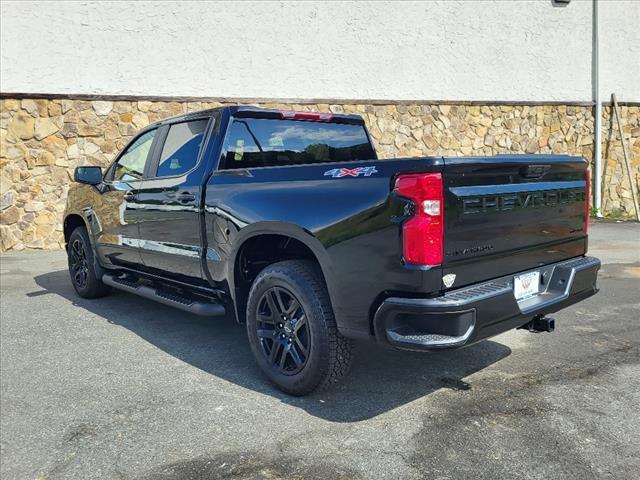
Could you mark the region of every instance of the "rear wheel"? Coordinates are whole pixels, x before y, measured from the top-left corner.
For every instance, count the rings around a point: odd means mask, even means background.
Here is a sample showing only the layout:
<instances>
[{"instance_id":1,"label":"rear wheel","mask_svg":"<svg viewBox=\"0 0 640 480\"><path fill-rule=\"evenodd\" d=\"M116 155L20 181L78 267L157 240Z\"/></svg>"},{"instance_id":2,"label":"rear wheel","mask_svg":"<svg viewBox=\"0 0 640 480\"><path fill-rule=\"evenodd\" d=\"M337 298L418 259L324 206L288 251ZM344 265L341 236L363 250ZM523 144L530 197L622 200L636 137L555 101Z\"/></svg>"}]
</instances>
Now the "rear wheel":
<instances>
[{"instance_id":1,"label":"rear wheel","mask_svg":"<svg viewBox=\"0 0 640 480\"><path fill-rule=\"evenodd\" d=\"M88 233L85 227L77 227L73 231L69 239L67 251L68 255L68 263L71 280L74 288L81 297L88 298L97 298L106 295L111 291L110 287L104 284L98 276L95 269L93 252L90 243Z\"/></svg>"},{"instance_id":2,"label":"rear wheel","mask_svg":"<svg viewBox=\"0 0 640 480\"><path fill-rule=\"evenodd\" d=\"M253 353L260 367L274 384L287 393L294 395L304 395L334 383L349 370L352 352L352 341L342 336L338 331L325 284L315 264L307 261L284 261L269 266L262 271L255 280L250 290L247 309L247 331Z\"/></svg>"}]
</instances>

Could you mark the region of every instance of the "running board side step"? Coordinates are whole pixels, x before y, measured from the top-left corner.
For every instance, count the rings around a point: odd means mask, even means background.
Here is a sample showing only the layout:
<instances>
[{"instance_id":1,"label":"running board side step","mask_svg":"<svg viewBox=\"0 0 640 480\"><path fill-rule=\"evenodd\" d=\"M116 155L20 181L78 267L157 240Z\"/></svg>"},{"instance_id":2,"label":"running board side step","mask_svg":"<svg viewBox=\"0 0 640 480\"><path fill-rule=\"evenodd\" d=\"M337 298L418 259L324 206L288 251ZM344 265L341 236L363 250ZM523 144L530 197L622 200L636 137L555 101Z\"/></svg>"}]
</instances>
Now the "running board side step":
<instances>
[{"instance_id":1,"label":"running board side step","mask_svg":"<svg viewBox=\"0 0 640 480\"><path fill-rule=\"evenodd\" d=\"M104 274L102 278L103 283L120 290L138 295L145 298L170 306L177 308L190 313L202 316L223 316L225 313L225 308L221 303L206 302L202 302L187 298L173 293L167 292L145 285L140 285L134 282L108 274Z\"/></svg>"}]
</instances>

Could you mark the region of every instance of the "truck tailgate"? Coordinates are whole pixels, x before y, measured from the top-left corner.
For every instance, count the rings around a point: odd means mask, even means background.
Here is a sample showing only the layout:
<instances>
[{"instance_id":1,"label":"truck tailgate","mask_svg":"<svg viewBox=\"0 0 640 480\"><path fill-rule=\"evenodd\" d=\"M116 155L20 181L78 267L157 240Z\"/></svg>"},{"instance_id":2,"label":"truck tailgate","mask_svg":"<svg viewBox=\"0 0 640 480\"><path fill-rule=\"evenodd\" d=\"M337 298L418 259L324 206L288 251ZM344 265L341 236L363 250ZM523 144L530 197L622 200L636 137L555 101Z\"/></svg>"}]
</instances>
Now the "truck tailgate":
<instances>
[{"instance_id":1,"label":"truck tailgate","mask_svg":"<svg viewBox=\"0 0 640 480\"><path fill-rule=\"evenodd\" d=\"M455 274L455 288L489 279L586 254L587 244L585 217L587 193L587 162L578 157L543 155L519 155L469 158L445 158L443 181L445 212L443 275Z\"/></svg>"}]
</instances>

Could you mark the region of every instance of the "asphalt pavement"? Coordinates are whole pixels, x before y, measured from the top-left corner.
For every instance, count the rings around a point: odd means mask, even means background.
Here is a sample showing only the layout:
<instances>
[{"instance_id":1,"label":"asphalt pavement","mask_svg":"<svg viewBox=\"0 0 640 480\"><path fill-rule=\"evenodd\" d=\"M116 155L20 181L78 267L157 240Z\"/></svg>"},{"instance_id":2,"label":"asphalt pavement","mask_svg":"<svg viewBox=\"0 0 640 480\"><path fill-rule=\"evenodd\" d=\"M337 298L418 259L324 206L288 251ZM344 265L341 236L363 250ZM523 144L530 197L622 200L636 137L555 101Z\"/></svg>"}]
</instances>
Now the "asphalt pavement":
<instances>
[{"instance_id":1,"label":"asphalt pavement","mask_svg":"<svg viewBox=\"0 0 640 480\"><path fill-rule=\"evenodd\" d=\"M554 315L557 321L554 334L512 331L460 351L425 354L387 350L372 344L358 343L352 372L332 390L304 398L289 397L271 386L260 373L251 356L244 329L229 318L209 319L194 316L118 291L103 299L85 300L76 296L69 281L64 252L13 253L0 256L0 477L4 479L125 479L129 480L278 479L476 479L637 478L640 467L640 225L635 223L599 223L592 225L590 254L603 259L598 295Z\"/></svg>"}]
</instances>

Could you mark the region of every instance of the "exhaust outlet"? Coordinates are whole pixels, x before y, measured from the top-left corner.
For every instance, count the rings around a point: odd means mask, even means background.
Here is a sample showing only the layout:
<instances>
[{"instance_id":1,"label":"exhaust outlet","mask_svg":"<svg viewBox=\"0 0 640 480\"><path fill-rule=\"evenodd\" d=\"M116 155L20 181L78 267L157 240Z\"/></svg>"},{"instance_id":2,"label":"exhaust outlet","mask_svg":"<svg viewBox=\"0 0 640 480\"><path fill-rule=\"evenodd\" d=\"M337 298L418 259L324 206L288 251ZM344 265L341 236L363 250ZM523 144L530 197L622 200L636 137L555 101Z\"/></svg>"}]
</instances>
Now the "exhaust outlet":
<instances>
[{"instance_id":1,"label":"exhaust outlet","mask_svg":"<svg viewBox=\"0 0 640 480\"><path fill-rule=\"evenodd\" d=\"M529 322L518 328L525 329L533 333L548 332L553 332L555 328L555 318L540 315L535 317Z\"/></svg>"}]
</instances>

